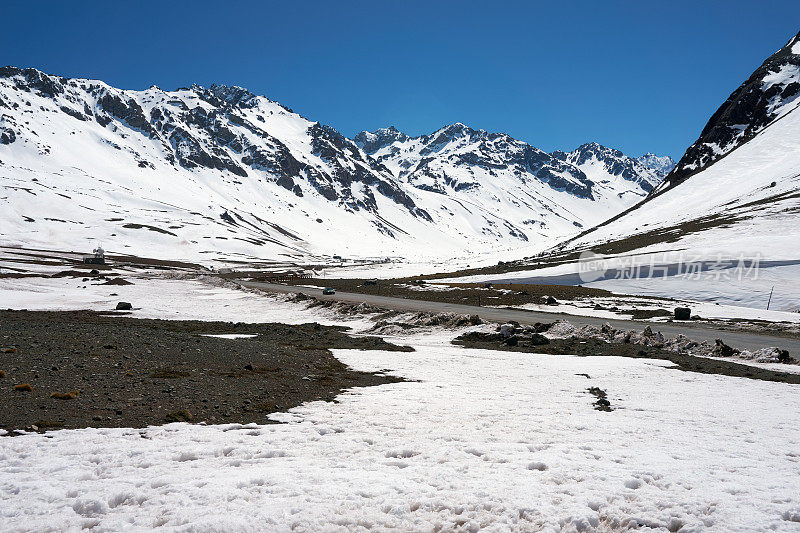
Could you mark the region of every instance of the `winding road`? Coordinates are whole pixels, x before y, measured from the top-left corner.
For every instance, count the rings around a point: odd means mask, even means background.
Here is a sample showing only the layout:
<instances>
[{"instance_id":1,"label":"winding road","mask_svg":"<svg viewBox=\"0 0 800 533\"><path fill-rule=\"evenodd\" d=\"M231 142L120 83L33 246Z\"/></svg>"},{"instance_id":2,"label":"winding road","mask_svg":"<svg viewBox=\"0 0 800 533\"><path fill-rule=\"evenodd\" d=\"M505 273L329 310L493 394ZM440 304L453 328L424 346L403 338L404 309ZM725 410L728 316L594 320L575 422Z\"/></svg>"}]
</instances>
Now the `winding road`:
<instances>
[{"instance_id":1,"label":"winding road","mask_svg":"<svg viewBox=\"0 0 800 533\"><path fill-rule=\"evenodd\" d=\"M338 292L334 295L322 295L320 290L314 296L321 300L331 300L352 303L363 303L391 310L440 313L454 313L468 315L478 315L484 321L501 323L513 320L523 324L529 324L565 319L576 325L590 325L601 326L607 322L617 329L640 329L649 324L654 329L669 337L673 337L682 334L694 340L714 342L715 339L723 339L725 343L737 349L756 350L762 348L775 346L789 351L792 356L797 357L800 353L800 338L793 338L742 331L732 331L701 323L657 323L619 319L611 319L555 313L486 307L356 293ZM293 293L300 292L313 293L314 289L295 286L260 282L239 282L242 286L280 293Z\"/></svg>"}]
</instances>

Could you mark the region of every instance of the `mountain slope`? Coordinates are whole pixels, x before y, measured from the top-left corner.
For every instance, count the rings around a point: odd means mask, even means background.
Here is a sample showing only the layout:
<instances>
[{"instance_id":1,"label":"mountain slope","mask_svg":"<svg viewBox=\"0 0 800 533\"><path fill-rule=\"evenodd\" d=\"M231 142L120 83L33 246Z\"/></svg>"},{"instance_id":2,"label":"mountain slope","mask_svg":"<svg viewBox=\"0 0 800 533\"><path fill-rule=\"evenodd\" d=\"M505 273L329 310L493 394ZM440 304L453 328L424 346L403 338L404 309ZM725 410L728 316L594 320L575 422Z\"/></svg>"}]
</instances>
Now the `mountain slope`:
<instances>
[{"instance_id":1,"label":"mountain slope","mask_svg":"<svg viewBox=\"0 0 800 533\"><path fill-rule=\"evenodd\" d=\"M646 229L652 234L657 228L676 228L669 240L674 242L676 233L686 234L686 239L717 245L725 242L747 240L752 251L767 247L768 243L800 234L797 223L797 198L800 194L800 56L800 33L755 70L752 76L734 92L711 118L696 142L692 144L661 186L644 202L629 212L579 237L572 244L597 243L636 235ZM793 246L770 246L770 250L780 254L792 254ZM638 239L643 244L659 244L656 235L649 239ZM723 233L732 237L722 238Z\"/></svg>"},{"instance_id":2,"label":"mountain slope","mask_svg":"<svg viewBox=\"0 0 800 533\"><path fill-rule=\"evenodd\" d=\"M63 79L27 69L4 68L0 73L0 124L5 136L0 149L4 212L1 236L6 241L87 249L97 240L116 252L156 252L164 257L197 258L205 254L235 258L303 256L316 251L310 240L328 241L330 250L346 244L338 228L371 234L377 242L392 243L407 231L420 231L430 226L431 217L398 186L389 172L378 166L335 130L312 122L271 101L236 87L215 86L166 92L154 87L144 91L122 91L97 81Z\"/></svg>"},{"instance_id":3,"label":"mountain slope","mask_svg":"<svg viewBox=\"0 0 800 533\"><path fill-rule=\"evenodd\" d=\"M238 87L218 85L165 91L155 86L143 91L119 90L102 82L46 75L36 69L0 68L0 244L89 251L98 243L113 252L152 255L173 259L268 260L322 259L326 256L443 258L526 248L540 249L628 205L645 192L639 182L623 180L613 187L591 181L579 168L504 135L476 132L462 125L446 127L420 142L392 129L360 135L355 144L334 129L309 120L275 102ZM380 157L379 151L403 142L420 146L412 161ZM447 154L459 175L451 174L441 155ZM415 172L398 172L403 165Z\"/></svg>"},{"instance_id":4,"label":"mountain slope","mask_svg":"<svg viewBox=\"0 0 800 533\"><path fill-rule=\"evenodd\" d=\"M774 286L773 304L785 309L796 309L800 300L800 201L800 84L795 80L800 72L800 39L795 37L777 53L767 60L726 102L713 116L697 141L691 146L663 185L657 188L647 199L630 210L555 247L552 252L573 254L587 249L603 254L622 264L682 265L704 261L721 264L724 270L694 276L695 283L675 278L668 282L621 280L596 285L617 290L676 296L684 290L687 297L725 295L730 301L765 307ZM759 268L748 279L742 280L738 259Z\"/></svg>"},{"instance_id":5,"label":"mountain slope","mask_svg":"<svg viewBox=\"0 0 800 533\"><path fill-rule=\"evenodd\" d=\"M666 178L663 187L671 187L709 166L754 137L766 127L796 107L796 100L800 91L800 32L768 59L746 80L735 90L712 116L699 137L687 150L674 169Z\"/></svg>"}]
</instances>

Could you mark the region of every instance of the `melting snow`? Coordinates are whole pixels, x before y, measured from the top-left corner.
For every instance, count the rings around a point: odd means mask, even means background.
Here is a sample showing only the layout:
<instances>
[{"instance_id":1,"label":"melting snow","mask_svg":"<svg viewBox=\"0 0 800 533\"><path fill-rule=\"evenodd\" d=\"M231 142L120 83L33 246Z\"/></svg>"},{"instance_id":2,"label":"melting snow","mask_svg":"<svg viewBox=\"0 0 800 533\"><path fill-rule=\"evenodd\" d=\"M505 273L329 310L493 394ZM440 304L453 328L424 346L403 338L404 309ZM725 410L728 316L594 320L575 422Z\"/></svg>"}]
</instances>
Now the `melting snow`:
<instances>
[{"instance_id":1,"label":"melting snow","mask_svg":"<svg viewBox=\"0 0 800 533\"><path fill-rule=\"evenodd\" d=\"M337 358L359 370L392 369L392 373L419 381L348 391L335 403L313 402L274 417L286 424L205 426L175 424L142 430L94 429L33 434L0 440L0 513L5 529L96 528L111 530L163 526L185 530L298 530L390 528L405 530L509 530L581 531L645 526L659 530L751 531L757 529L795 532L800 511L800 433L794 417L800 389L789 385L675 371L656 361L613 358L550 356L462 349L448 344L448 336L404 338L418 349L412 353L336 350ZM590 385L606 390L614 411L607 413L593 410Z\"/></svg>"}]
</instances>

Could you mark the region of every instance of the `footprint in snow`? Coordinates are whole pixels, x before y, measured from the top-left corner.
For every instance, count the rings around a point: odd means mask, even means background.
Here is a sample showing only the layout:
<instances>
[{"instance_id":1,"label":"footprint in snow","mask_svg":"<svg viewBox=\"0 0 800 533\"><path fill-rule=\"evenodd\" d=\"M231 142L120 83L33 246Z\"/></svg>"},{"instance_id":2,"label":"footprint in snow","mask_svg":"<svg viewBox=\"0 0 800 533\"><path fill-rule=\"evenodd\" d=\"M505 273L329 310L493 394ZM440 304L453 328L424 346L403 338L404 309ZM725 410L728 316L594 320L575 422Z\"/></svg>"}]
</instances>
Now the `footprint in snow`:
<instances>
[{"instance_id":1,"label":"footprint in snow","mask_svg":"<svg viewBox=\"0 0 800 533\"><path fill-rule=\"evenodd\" d=\"M415 451L406 449L396 450L386 452L385 456L388 458L392 458L403 459L410 458L420 454Z\"/></svg>"}]
</instances>

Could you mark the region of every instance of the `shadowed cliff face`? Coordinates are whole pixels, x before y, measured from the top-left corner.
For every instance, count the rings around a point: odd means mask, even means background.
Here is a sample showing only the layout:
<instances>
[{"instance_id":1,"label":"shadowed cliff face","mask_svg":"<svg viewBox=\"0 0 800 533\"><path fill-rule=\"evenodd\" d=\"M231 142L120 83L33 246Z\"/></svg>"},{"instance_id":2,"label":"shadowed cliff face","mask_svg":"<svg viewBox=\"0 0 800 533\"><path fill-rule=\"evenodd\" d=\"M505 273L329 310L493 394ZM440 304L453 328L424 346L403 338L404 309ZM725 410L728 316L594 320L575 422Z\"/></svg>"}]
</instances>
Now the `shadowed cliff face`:
<instances>
[{"instance_id":1,"label":"shadowed cliff face","mask_svg":"<svg viewBox=\"0 0 800 533\"><path fill-rule=\"evenodd\" d=\"M734 91L712 116L704 128L699 138L687 150L676 166L666 178L663 187L671 187L712 164L755 136L768 125L782 116L788 105L800 96L800 32L768 59L740 86Z\"/></svg>"}]
</instances>

